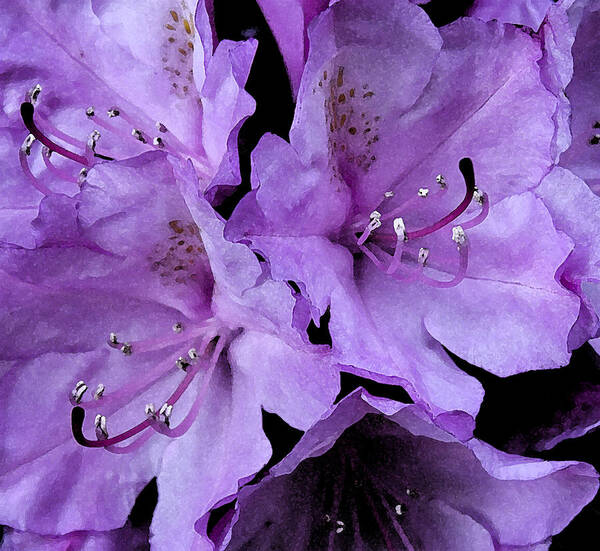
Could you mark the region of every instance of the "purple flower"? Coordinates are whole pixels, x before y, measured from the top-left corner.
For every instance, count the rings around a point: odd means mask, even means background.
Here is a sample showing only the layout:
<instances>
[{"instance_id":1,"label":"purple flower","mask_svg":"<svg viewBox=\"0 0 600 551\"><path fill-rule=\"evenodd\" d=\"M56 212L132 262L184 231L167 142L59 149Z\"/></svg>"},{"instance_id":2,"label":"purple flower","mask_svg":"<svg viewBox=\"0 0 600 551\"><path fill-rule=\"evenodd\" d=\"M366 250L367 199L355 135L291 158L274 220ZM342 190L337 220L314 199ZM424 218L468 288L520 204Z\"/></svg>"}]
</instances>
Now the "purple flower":
<instances>
[{"instance_id":1,"label":"purple flower","mask_svg":"<svg viewBox=\"0 0 600 551\"><path fill-rule=\"evenodd\" d=\"M377 2L340 2L321 15L310 31L311 49L303 78L289 144L271 134L262 138L253 155L253 190L241 202L227 226L227 237L246 241L269 261L273 278L297 281L317 320L330 306L333 352L347 370L407 386L413 397L449 426L466 430L457 411L476 415L482 395L480 385L455 367L442 346L474 364L501 376L564 365L569 360L568 336L579 312L579 298L556 280L557 271L574 248L570 237L560 231L543 201L533 191L552 167L557 157L557 124L553 118L562 105L541 74L542 51L537 40L517 28L465 18L437 31L420 8L404 1L381 0Z\"/></svg>"},{"instance_id":2,"label":"purple flower","mask_svg":"<svg viewBox=\"0 0 600 551\"><path fill-rule=\"evenodd\" d=\"M253 474L268 460L270 448L262 430L260 407L277 413L293 426L306 429L332 402L339 389L337 370L323 350L304 344L291 324L296 301L288 285L265 280L257 259L247 247L223 240L222 223L199 194L199 184L192 165L183 165L161 152L150 152L125 161L99 163L90 170L82 190L73 198L55 193L43 199L35 222L36 248L9 246L0 249L1 315L5 339L1 359L2 459L0 521L17 529L56 534L77 530L107 530L123 525L138 492L154 476L158 476L159 500L152 524L153 542L160 547L170 541L178 548L188 548L194 538L193 523L219 496L235 490L239 479ZM73 403L72 418L74 438L68 421Z\"/></svg>"},{"instance_id":3,"label":"purple flower","mask_svg":"<svg viewBox=\"0 0 600 551\"><path fill-rule=\"evenodd\" d=\"M129 551L146 551L148 547L148 535L146 531L129 527L126 527L106 532L74 532L60 536L44 536L33 533L23 532L10 529L5 530L2 542L2 548L6 551L22 551L26 550L45 551L121 551L125 548Z\"/></svg>"},{"instance_id":4,"label":"purple flower","mask_svg":"<svg viewBox=\"0 0 600 551\"><path fill-rule=\"evenodd\" d=\"M214 178L213 185L237 170L236 135L243 120L254 111L254 100L243 90L256 47L255 39L241 43L222 41L213 54L212 31L203 1L199 3L195 15L186 2L157 2L142 6L138 2L105 0L75 3L18 0L0 8L4 32L0 40L0 71L3 80L0 143L5 183L1 201L4 214L0 228L0 240L30 246L34 245L27 227L36 216L40 198L54 191L74 195L90 167L108 157L122 159L153 149L192 159L205 184ZM23 125L22 114L32 135L28 137Z\"/></svg>"},{"instance_id":5,"label":"purple flower","mask_svg":"<svg viewBox=\"0 0 600 551\"><path fill-rule=\"evenodd\" d=\"M195 17L184 4L144 7L135 2L96 2L74 6L38 1L0 7L4 28L0 68L4 77L2 164L6 168L0 254L0 315L5 342L0 353L1 490L0 522L22 531L59 535L75 531L107 531L123 526L138 492L156 475L160 498L152 523L153 546L188 549L196 537L192 523L222 495L236 490L239 479L253 474L267 461L271 449L261 429L261 407L277 413L294 427L306 428L328 408L339 390L338 371L326 351L304 343L293 324L303 306L292 287L271 280L249 248L223 240L223 223L203 197L238 171L235 144L241 122L253 110L253 100L242 90L257 43L221 42L213 55L207 15L201 2Z\"/></svg>"},{"instance_id":6,"label":"purple flower","mask_svg":"<svg viewBox=\"0 0 600 551\"><path fill-rule=\"evenodd\" d=\"M213 517L209 530L208 515L198 525L215 543L218 550L289 548L290 540L300 549L433 549L481 551L499 549L539 550L548 549L552 535L560 532L594 495L598 487L598 475L590 465L574 462L549 462L503 453L476 438L462 441L436 426L421 408L371 396L359 389L337 405L305 434L292 452L259 483L241 488L231 510L216 522Z\"/></svg>"}]
</instances>

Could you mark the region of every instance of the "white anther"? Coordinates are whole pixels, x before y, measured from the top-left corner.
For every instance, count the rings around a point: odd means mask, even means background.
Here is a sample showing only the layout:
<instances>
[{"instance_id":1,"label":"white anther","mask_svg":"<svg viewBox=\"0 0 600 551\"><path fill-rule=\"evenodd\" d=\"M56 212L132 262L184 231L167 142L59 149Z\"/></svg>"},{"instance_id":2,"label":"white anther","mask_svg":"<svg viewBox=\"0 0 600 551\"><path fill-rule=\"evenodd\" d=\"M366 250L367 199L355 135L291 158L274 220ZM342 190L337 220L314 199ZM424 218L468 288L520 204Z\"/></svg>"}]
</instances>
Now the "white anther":
<instances>
[{"instance_id":1,"label":"white anther","mask_svg":"<svg viewBox=\"0 0 600 551\"><path fill-rule=\"evenodd\" d=\"M128 356L132 354L132 345L129 343L123 343L123 344L120 349L123 354Z\"/></svg>"},{"instance_id":2,"label":"white anther","mask_svg":"<svg viewBox=\"0 0 600 551\"><path fill-rule=\"evenodd\" d=\"M94 117L95 115L95 110L93 106L89 106L86 110L86 116L90 118Z\"/></svg>"},{"instance_id":3,"label":"white anther","mask_svg":"<svg viewBox=\"0 0 600 551\"><path fill-rule=\"evenodd\" d=\"M402 240L406 240L406 230L404 222L402 218L398 217L393 220L393 227L396 234L398 238L401 238Z\"/></svg>"},{"instance_id":4,"label":"white anther","mask_svg":"<svg viewBox=\"0 0 600 551\"><path fill-rule=\"evenodd\" d=\"M101 383L98 385L94 394L94 398L95 400L99 400L101 398L105 391L105 385Z\"/></svg>"},{"instance_id":5,"label":"white anther","mask_svg":"<svg viewBox=\"0 0 600 551\"><path fill-rule=\"evenodd\" d=\"M176 333L181 333L183 329L183 326L181 322L177 322L172 326L172 330Z\"/></svg>"},{"instance_id":6,"label":"white anther","mask_svg":"<svg viewBox=\"0 0 600 551\"><path fill-rule=\"evenodd\" d=\"M159 416L163 416L163 421L168 427L170 422L170 417L172 413L173 406L166 403L164 403L161 407L159 411Z\"/></svg>"},{"instance_id":7,"label":"white anther","mask_svg":"<svg viewBox=\"0 0 600 551\"><path fill-rule=\"evenodd\" d=\"M31 147L33 143L34 143L36 139L34 135L33 134L29 134L25 139L22 144L21 149L25 155L29 156L31 152Z\"/></svg>"},{"instance_id":8,"label":"white anther","mask_svg":"<svg viewBox=\"0 0 600 551\"><path fill-rule=\"evenodd\" d=\"M78 184L83 184L83 183L87 178L88 173L88 169L84 167L84 168L81 169L78 175Z\"/></svg>"},{"instance_id":9,"label":"white anther","mask_svg":"<svg viewBox=\"0 0 600 551\"><path fill-rule=\"evenodd\" d=\"M166 126L162 123L158 121L157 120L155 127L156 125L157 130L163 133L166 133L168 130Z\"/></svg>"},{"instance_id":10,"label":"white anther","mask_svg":"<svg viewBox=\"0 0 600 551\"><path fill-rule=\"evenodd\" d=\"M338 520L337 522L336 520L337 527L335 531L338 534L342 533L344 530L345 525L343 521Z\"/></svg>"},{"instance_id":11,"label":"white anther","mask_svg":"<svg viewBox=\"0 0 600 551\"><path fill-rule=\"evenodd\" d=\"M465 244L467 239L466 235L462 227L460 225L452 228L452 240L456 243L459 248Z\"/></svg>"},{"instance_id":12,"label":"white anther","mask_svg":"<svg viewBox=\"0 0 600 551\"><path fill-rule=\"evenodd\" d=\"M108 118L114 118L119 116L120 114L120 112L118 108L112 108L107 111Z\"/></svg>"},{"instance_id":13,"label":"white anther","mask_svg":"<svg viewBox=\"0 0 600 551\"><path fill-rule=\"evenodd\" d=\"M117 345L118 343L118 339L116 334L112 332L111 332L109 336L109 343L112 345Z\"/></svg>"},{"instance_id":14,"label":"white anther","mask_svg":"<svg viewBox=\"0 0 600 551\"><path fill-rule=\"evenodd\" d=\"M51 155L52 152L46 145L42 146L42 153L45 157L49 159Z\"/></svg>"},{"instance_id":15,"label":"white anther","mask_svg":"<svg viewBox=\"0 0 600 551\"><path fill-rule=\"evenodd\" d=\"M482 204L483 204L484 200L484 196L482 192L476 187L475 188L473 194L473 198L477 203Z\"/></svg>"},{"instance_id":16,"label":"white anther","mask_svg":"<svg viewBox=\"0 0 600 551\"><path fill-rule=\"evenodd\" d=\"M402 516L404 513L404 506L401 504L397 504L395 507L395 511L397 515Z\"/></svg>"},{"instance_id":17,"label":"white anther","mask_svg":"<svg viewBox=\"0 0 600 551\"><path fill-rule=\"evenodd\" d=\"M108 438L107 426L106 425L106 417L100 414L97 414L94 422L96 435L98 440L103 440Z\"/></svg>"},{"instance_id":18,"label":"white anther","mask_svg":"<svg viewBox=\"0 0 600 551\"><path fill-rule=\"evenodd\" d=\"M195 348L191 348L188 352L188 355L192 361L198 358L200 356Z\"/></svg>"},{"instance_id":19,"label":"white anther","mask_svg":"<svg viewBox=\"0 0 600 551\"><path fill-rule=\"evenodd\" d=\"M384 197L386 198L390 198L394 197L394 192L392 191L387 191L384 193Z\"/></svg>"},{"instance_id":20,"label":"white anther","mask_svg":"<svg viewBox=\"0 0 600 551\"><path fill-rule=\"evenodd\" d=\"M429 189L427 188L419 188L418 192L418 196L423 198L427 197L429 193Z\"/></svg>"},{"instance_id":21,"label":"white anther","mask_svg":"<svg viewBox=\"0 0 600 551\"><path fill-rule=\"evenodd\" d=\"M446 185L446 181L445 178L442 174L438 174L435 179L436 179L436 181L443 189Z\"/></svg>"},{"instance_id":22,"label":"white anther","mask_svg":"<svg viewBox=\"0 0 600 551\"><path fill-rule=\"evenodd\" d=\"M184 371L186 371L190 364L182 357L179 357L176 361L176 366L180 369Z\"/></svg>"},{"instance_id":23,"label":"white anther","mask_svg":"<svg viewBox=\"0 0 600 551\"><path fill-rule=\"evenodd\" d=\"M424 266L428 258L429 254L429 249L427 248L421 248L419 249L418 258L418 263Z\"/></svg>"},{"instance_id":24,"label":"white anther","mask_svg":"<svg viewBox=\"0 0 600 551\"><path fill-rule=\"evenodd\" d=\"M42 90L42 88L40 84L36 84L34 87L29 90L28 95L29 98L31 103L35 105Z\"/></svg>"},{"instance_id":25,"label":"white anther","mask_svg":"<svg viewBox=\"0 0 600 551\"><path fill-rule=\"evenodd\" d=\"M88 145L94 152L97 143L101 136L100 132L98 130L94 130L90 135L88 141Z\"/></svg>"},{"instance_id":26,"label":"white anther","mask_svg":"<svg viewBox=\"0 0 600 551\"><path fill-rule=\"evenodd\" d=\"M145 413L147 417L154 417L156 413L154 404L153 403L149 403L145 405Z\"/></svg>"},{"instance_id":27,"label":"white anther","mask_svg":"<svg viewBox=\"0 0 600 551\"><path fill-rule=\"evenodd\" d=\"M382 223L380 219L382 214L377 211L373 211L370 215L370 221L368 225L368 228L372 231L380 227Z\"/></svg>"},{"instance_id":28,"label":"white anther","mask_svg":"<svg viewBox=\"0 0 600 551\"><path fill-rule=\"evenodd\" d=\"M146 143L146 139L144 138L143 134L140 130L136 129L132 129L132 133L131 131L132 136L142 143Z\"/></svg>"},{"instance_id":29,"label":"white anther","mask_svg":"<svg viewBox=\"0 0 600 551\"><path fill-rule=\"evenodd\" d=\"M72 391L72 396L75 403L79 404L84 394L87 390L88 388L84 381L81 380L77 382L77 383Z\"/></svg>"},{"instance_id":30,"label":"white anther","mask_svg":"<svg viewBox=\"0 0 600 551\"><path fill-rule=\"evenodd\" d=\"M164 143L161 137L156 137L154 138L153 139L153 145L157 147L162 148L164 147Z\"/></svg>"}]
</instances>

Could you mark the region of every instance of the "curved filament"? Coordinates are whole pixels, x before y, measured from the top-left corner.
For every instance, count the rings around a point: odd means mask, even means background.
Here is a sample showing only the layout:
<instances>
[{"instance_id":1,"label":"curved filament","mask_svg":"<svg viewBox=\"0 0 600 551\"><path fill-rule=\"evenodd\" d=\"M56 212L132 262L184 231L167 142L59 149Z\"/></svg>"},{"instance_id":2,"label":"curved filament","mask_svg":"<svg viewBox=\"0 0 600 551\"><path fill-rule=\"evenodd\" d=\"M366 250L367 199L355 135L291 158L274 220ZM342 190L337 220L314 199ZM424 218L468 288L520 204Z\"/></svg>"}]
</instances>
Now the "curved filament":
<instances>
[{"instance_id":1,"label":"curved filament","mask_svg":"<svg viewBox=\"0 0 600 551\"><path fill-rule=\"evenodd\" d=\"M459 268L453 279L447 281L443 281L431 278L427 276L421 271L420 280L424 283L432 287L441 288L449 288L457 286L465 278L468 265L468 245L465 244L459 247Z\"/></svg>"},{"instance_id":2,"label":"curved filament","mask_svg":"<svg viewBox=\"0 0 600 551\"><path fill-rule=\"evenodd\" d=\"M35 136L40 142L51 150L65 157L85 166L90 166L91 164L87 157L75 153L68 150L57 144L45 136L37 127L33 119L34 111L34 105L28 102L21 103L21 116L23 121L29 132Z\"/></svg>"},{"instance_id":3,"label":"curved filament","mask_svg":"<svg viewBox=\"0 0 600 551\"><path fill-rule=\"evenodd\" d=\"M472 228L482 223L487 217L489 213L490 208L488 195L484 193L482 195L482 208L481 213L469 220L465 222L461 222L461 227L465 230Z\"/></svg>"},{"instance_id":4,"label":"curved filament","mask_svg":"<svg viewBox=\"0 0 600 551\"><path fill-rule=\"evenodd\" d=\"M30 181L33 186L41 193L47 196L52 194L52 191L46 186L37 178L33 174L30 169L26 153L21 149L19 151L19 159L21 167L23 171Z\"/></svg>"}]
</instances>

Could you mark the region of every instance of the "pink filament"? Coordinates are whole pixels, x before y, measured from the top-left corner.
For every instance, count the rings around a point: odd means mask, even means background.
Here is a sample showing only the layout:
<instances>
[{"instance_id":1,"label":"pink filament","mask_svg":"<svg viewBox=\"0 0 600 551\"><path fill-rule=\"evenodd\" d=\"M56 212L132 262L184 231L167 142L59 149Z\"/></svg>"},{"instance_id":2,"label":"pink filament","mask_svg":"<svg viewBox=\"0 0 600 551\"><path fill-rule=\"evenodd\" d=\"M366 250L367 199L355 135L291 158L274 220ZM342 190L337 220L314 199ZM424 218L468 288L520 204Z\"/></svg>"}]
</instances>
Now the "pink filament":
<instances>
[{"instance_id":1,"label":"pink filament","mask_svg":"<svg viewBox=\"0 0 600 551\"><path fill-rule=\"evenodd\" d=\"M482 193L482 208L481 213L469 220L461 223L461 227L465 230L470 229L482 223L488 216L490 207L489 203L489 199L486 193Z\"/></svg>"},{"instance_id":2,"label":"pink filament","mask_svg":"<svg viewBox=\"0 0 600 551\"><path fill-rule=\"evenodd\" d=\"M51 161L49 156L42 151L42 156L45 164L49 171L65 181L73 183L77 183L77 179L65 171L55 166Z\"/></svg>"},{"instance_id":3,"label":"pink filament","mask_svg":"<svg viewBox=\"0 0 600 551\"><path fill-rule=\"evenodd\" d=\"M422 273L422 268L420 271L420 281L432 287L439 288L449 288L454 287L461 283L465 277L468 266L468 245L466 244L459 247L459 269L453 279L447 281L443 281L431 278Z\"/></svg>"},{"instance_id":4,"label":"pink filament","mask_svg":"<svg viewBox=\"0 0 600 551\"><path fill-rule=\"evenodd\" d=\"M172 438L180 437L188 431L199 413L201 404L203 403L210 382L219 357L224 346L219 341L212 356L209 368L204 377L203 381L190 410L186 416L177 427L170 428L157 423L152 423L152 428L165 435ZM177 390L166 402L171 405L175 404L183 392L177 395ZM198 372L200 367L196 367L194 375Z\"/></svg>"},{"instance_id":5,"label":"pink filament","mask_svg":"<svg viewBox=\"0 0 600 551\"><path fill-rule=\"evenodd\" d=\"M52 191L47 187L37 178L33 174L30 169L26 154L21 148L19 151L19 157L21 168L32 184L39 192L47 196L52 194Z\"/></svg>"}]
</instances>

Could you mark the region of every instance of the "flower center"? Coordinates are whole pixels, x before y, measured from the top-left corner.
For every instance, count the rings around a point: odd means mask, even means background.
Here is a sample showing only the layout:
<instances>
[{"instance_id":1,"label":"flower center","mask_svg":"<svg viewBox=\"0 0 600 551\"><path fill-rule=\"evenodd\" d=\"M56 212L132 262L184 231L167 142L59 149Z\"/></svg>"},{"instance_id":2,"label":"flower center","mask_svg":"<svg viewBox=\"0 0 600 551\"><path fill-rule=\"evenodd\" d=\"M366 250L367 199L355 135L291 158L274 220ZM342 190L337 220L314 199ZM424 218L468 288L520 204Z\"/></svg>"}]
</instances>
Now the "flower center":
<instances>
[{"instance_id":1,"label":"flower center","mask_svg":"<svg viewBox=\"0 0 600 551\"><path fill-rule=\"evenodd\" d=\"M368 222L360 219L351 224L352 239L359 250L365 254L376 266L387 274L401 281L420 281L431 286L443 288L456 286L464 279L468 265L468 242L465 230L475 227L485 220L489 212L489 201L487 195L479 191L476 186L472 160L464 157L458 164L466 185L465 196L458 206L431 224L419 229L407 229L404 220L400 214L409 212L413 214L426 204L440 199L447 192L447 182L441 174L436 177L439 190L431 194L428 188L420 188L415 195L398 206L387 211L386 203L396 194L392 191L386 192L378 208L370 213ZM455 243L459 253L458 268L453 278L449 280L434 279L425 274L426 267L439 272L449 273L442 263L430 262L430 248L422 247L416 248L422 238L435 234L462 216L474 200L481 205L481 211L477 216L453 227L451 233L451 239ZM361 227L363 232L358 234Z\"/></svg>"},{"instance_id":2,"label":"flower center","mask_svg":"<svg viewBox=\"0 0 600 551\"><path fill-rule=\"evenodd\" d=\"M164 339L132 342L122 342L115 333L111 333L107 345L126 356L133 356L137 353L158 351L170 347L178 347L185 343L187 348L191 342L196 345L181 355L173 354L171 359L159 364L145 377L135 377L119 389L111 393L106 393L105 385L100 382L91 400L82 401L88 388L84 381L79 381L73 389L70 399L74 406L71 417L73 437L81 446L93 448L103 448L113 453L126 453L138 449L156 432L171 438L180 437L188 431L197 416L208 390L211 379L222 352L230 336L230 332L217 326L213 318L186 330L181 322L177 322L172 326L173 333ZM179 370L184 373L184 377L157 412L153 403L145 404L145 419L116 436L109 437L106 417L98 412L94 421L96 440L89 439L82 433L86 410L101 407L116 411L164 377L171 374L173 370ZM190 409L181 422L175 427L171 427L170 421L173 408L196 378L200 378L197 392ZM132 443L122 446L116 445L139 435Z\"/></svg>"}]
</instances>

